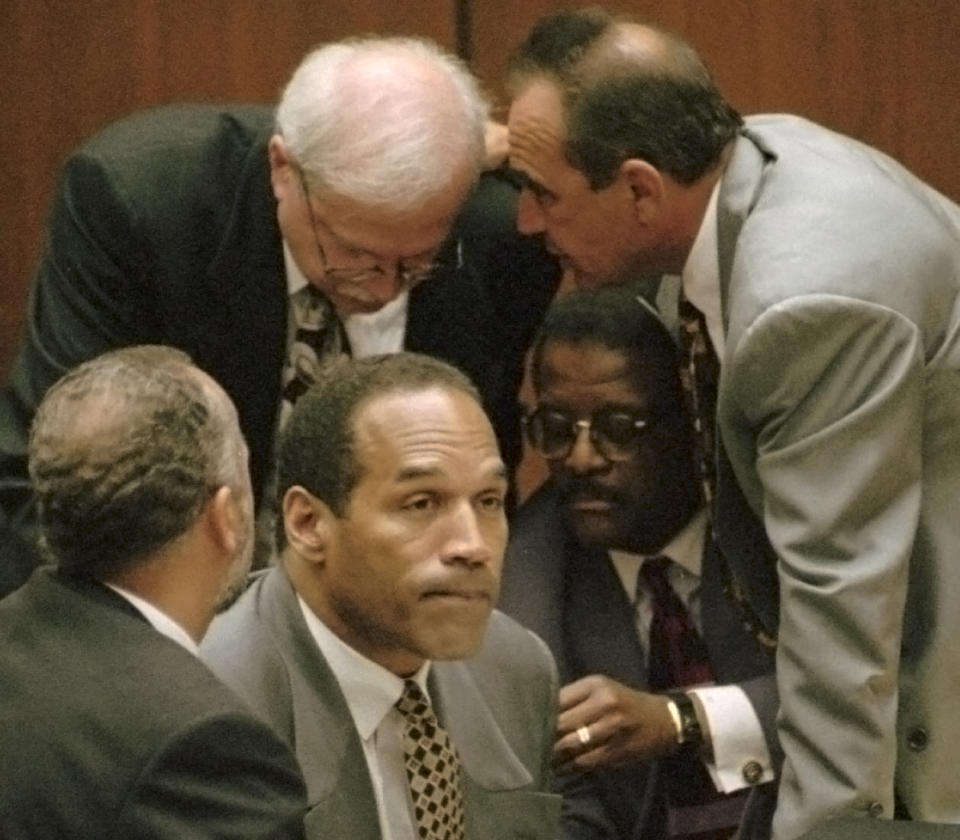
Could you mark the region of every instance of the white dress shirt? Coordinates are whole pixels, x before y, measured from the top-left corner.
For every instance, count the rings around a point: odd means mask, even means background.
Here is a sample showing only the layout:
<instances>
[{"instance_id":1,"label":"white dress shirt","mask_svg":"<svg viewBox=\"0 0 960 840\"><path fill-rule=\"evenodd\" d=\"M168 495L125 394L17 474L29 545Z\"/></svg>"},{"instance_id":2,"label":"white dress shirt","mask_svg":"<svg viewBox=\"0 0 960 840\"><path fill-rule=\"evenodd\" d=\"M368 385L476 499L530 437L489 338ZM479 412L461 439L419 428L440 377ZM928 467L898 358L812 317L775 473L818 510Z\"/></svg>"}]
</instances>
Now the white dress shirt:
<instances>
[{"instance_id":1,"label":"white dress shirt","mask_svg":"<svg viewBox=\"0 0 960 840\"><path fill-rule=\"evenodd\" d=\"M334 674L343 693L361 741L374 789L383 840L419 840L405 768L403 743L404 719L395 706L403 691L404 680L356 651L333 633L298 596L298 601L309 631ZM431 663L427 662L411 677L429 698L426 681Z\"/></svg>"},{"instance_id":2,"label":"white dress shirt","mask_svg":"<svg viewBox=\"0 0 960 840\"><path fill-rule=\"evenodd\" d=\"M373 313L359 313L340 318L350 344L351 355L355 358L384 353L394 353L402 350L405 336L409 292L405 289L400 295ZM285 241L283 247L288 293L291 297L306 286L308 282L294 261ZM296 330L293 319L292 307L288 307L287 341L285 358L289 358L290 350Z\"/></svg>"},{"instance_id":3,"label":"white dress shirt","mask_svg":"<svg viewBox=\"0 0 960 840\"><path fill-rule=\"evenodd\" d=\"M753 761L762 767L761 783L773 779L772 763L759 721L751 703L739 685L700 687L689 691L701 701L710 733L712 760L704 762L718 790L728 794L752 784L745 779L744 768ZM702 561L707 524L707 511L703 507L657 555L668 557L672 562L667 574L669 583L689 612L696 627L702 633L700 586ZM611 560L627 596L634 605L636 626L640 646L646 656L649 650L650 626L653 614L652 595L646 587L637 587L638 573L646 557L625 552L610 550Z\"/></svg>"},{"instance_id":4,"label":"white dress shirt","mask_svg":"<svg viewBox=\"0 0 960 840\"><path fill-rule=\"evenodd\" d=\"M137 595L121 587L109 582L104 581L105 585L122 597L137 609L150 624L159 632L179 644L195 656L200 655L197 644L187 631L170 617L154 605Z\"/></svg>"}]
</instances>

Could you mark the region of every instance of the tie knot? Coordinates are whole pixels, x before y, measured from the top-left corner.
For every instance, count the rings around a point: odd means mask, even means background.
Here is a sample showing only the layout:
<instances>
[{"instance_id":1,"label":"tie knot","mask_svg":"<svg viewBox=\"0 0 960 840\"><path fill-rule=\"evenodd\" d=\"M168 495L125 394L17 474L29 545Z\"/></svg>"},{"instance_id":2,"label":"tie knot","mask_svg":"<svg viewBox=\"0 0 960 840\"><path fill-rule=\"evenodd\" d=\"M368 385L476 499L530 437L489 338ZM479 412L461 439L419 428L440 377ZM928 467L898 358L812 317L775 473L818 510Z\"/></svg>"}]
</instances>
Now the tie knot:
<instances>
[{"instance_id":1,"label":"tie knot","mask_svg":"<svg viewBox=\"0 0 960 840\"><path fill-rule=\"evenodd\" d=\"M403 691L395 706L402 714L416 718L424 718L432 715L430 703L420 686L413 680L407 679L404 684Z\"/></svg>"},{"instance_id":2,"label":"tie knot","mask_svg":"<svg viewBox=\"0 0 960 840\"><path fill-rule=\"evenodd\" d=\"M667 556L658 555L646 558L641 566L638 579L644 581L656 598L661 598L666 594L672 594L673 590L668 578L668 570L672 562Z\"/></svg>"},{"instance_id":3,"label":"tie knot","mask_svg":"<svg viewBox=\"0 0 960 840\"><path fill-rule=\"evenodd\" d=\"M702 312L682 294L678 300L678 315L681 322L686 325L694 324L698 324L702 316Z\"/></svg>"}]
</instances>

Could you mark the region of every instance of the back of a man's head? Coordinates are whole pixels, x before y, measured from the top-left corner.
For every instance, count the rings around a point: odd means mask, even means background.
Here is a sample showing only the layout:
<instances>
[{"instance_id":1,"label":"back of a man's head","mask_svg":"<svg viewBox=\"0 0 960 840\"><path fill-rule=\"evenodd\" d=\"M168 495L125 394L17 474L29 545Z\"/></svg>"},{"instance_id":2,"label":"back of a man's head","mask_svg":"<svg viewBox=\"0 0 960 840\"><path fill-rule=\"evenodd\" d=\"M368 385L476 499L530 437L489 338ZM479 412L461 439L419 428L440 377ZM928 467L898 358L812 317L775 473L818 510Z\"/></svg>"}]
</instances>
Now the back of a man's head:
<instances>
[{"instance_id":1,"label":"back of a man's head","mask_svg":"<svg viewBox=\"0 0 960 840\"><path fill-rule=\"evenodd\" d=\"M42 548L49 559L67 573L107 578L142 561L186 532L211 494L221 485L240 486L239 433L229 416L227 399L180 351L160 346L142 346L110 351L75 368L55 384L41 402L32 425L29 447L29 469L37 500Z\"/></svg>"},{"instance_id":2,"label":"back of a man's head","mask_svg":"<svg viewBox=\"0 0 960 840\"><path fill-rule=\"evenodd\" d=\"M481 404L481 397L467 376L445 362L416 353L404 352L356 359L338 357L322 368L314 385L297 402L281 437L278 467L278 509L282 509L283 496L290 487L301 486L322 501L337 515L343 515L351 492L360 476L354 453L354 421L364 404L378 397L397 392L416 392L438 387L464 392ZM284 547L285 539L282 520L277 527L278 547Z\"/></svg>"},{"instance_id":3,"label":"back of a man's head","mask_svg":"<svg viewBox=\"0 0 960 840\"><path fill-rule=\"evenodd\" d=\"M291 156L301 168L313 193L330 193L366 206L395 211L412 210L458 182L468 183L480 173L484 151L484 132L489 106L470 73L459 60L425 39L366 37L324 45L307 55L290 79L277 109L276 126Z\"/></svg>"},{"instance_id":4,"label":"back of a man's head","mask_svg":"<svg viewBox=\"0 0 960 840\"><path fill-rule=\"evenodd\" d=\"M631 158L643 159L684 185L693 183L718 163L722 152L742 127L742 117L724 100L704 62L693 47L678 36L658 26L637 22L625 16L615 17L598 8L559 12L540 20L510 59L510 87L516 95L532 79L543 78L558 86L564 98L567 154L571 164L584 173L594 190L610 185L622 162Z\"/></svg>"}]
</instances>

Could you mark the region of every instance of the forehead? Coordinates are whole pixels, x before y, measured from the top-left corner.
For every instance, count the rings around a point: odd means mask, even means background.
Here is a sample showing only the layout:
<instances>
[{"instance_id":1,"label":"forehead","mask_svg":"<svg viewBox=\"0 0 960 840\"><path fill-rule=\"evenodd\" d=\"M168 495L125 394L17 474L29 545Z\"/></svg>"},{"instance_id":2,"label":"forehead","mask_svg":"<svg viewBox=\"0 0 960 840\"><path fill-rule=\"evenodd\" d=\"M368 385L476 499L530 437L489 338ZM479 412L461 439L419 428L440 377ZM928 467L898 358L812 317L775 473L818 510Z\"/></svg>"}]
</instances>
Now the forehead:
<instances>
[{"instance_id":1,"label":"forehead","mask_svg":"<svg viewBox=\"0 0 960 840\"><path fill-rule=\"evenodd\" d=\"M442 476L456 480L481 477L486 478L505 476L505 470L492 426L482 409L472 397L454 388L431 387L420 391L398 391L375 397L364 403L355 417L355 441L357 462L364 477L378 482L395 483L426 476Z\"/></svg>"},{"instance_id":2,"label":"forehead","mask_svg":"<svg viewBox=\"0 0 960 840\"><path fill-rule=\"evenodd\" d=\"M365 205L344 197L328 194L316 199L318 215L336 237L349 246L386 258L401 259L407 256L416 256L436 249L446 237L461 206L466 199L472 183L472 177L465 171L459 176L452 176L447 189L418 205L416 209L405 212L389 208Z\"/></svg>"},{"instance_id":3,"label":"forehead","mask_svg":"<svg viewBox=\"0 0 960 840\"><path fill-rule=\"evenodd\" d=\"M599 406L605 403L628 404L644 404L654 398L652 377L646 375L642 367L634 363L626 351L586 342L548 341L544 347L541 360L539 382L539 397L561 405L566 401L577 402L586 399Z\"/></svg>"},{"instance_id":4,"label":"forehead","mask_svg":"<svg viewBox=\"0 0 960 840\"><path fill-rule=\"evenodd\" d=\"M508 137L511 165L526 171L546 166L571 168L564 155L565 133L564 113L560 89L553 83L544 79L538 79L531 82L519 93L511 104L508 121Z\"/></svg>"}]
</instances>

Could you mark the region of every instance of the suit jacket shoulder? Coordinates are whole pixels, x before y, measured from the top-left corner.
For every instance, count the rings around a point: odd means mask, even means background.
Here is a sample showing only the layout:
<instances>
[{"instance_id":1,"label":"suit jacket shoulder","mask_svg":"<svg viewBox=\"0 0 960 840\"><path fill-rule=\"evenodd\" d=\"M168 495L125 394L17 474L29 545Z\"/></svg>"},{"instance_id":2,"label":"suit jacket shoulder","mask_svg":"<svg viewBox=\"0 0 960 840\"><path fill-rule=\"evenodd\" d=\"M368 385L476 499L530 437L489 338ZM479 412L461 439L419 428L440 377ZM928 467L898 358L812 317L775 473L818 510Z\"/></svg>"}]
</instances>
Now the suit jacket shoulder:
<instances>
[{"instance_id":1,"label":"suit jacket shoulder","mask_svg":"<svg viewBox=\"0 0 960 840\"><path fill-rule=\"evenodd\" d=\"M302 782L292 754L195 657L156 631L120 597L98 584L68 581L41 568L23 588L0 604L0 668L5 676L0 693L0 751L7 757L0 772L0 832L5 838L182 837L194 832L232 838L300 837L305 803Z\"/></svg>"},{"instance_id":2,"label":"suit jacket shoulder","mask_svg":"<svg viewBox=\"0 0 960 840\"><path fill-rule=\"evenodd\" d=\"M215 621L202 647L204 659L295 747L307 784L310 811L307 818L308 837L380 838L376 802L361 743L337 680L310 635L294 592L282 569L273 569L259 579L229 611ZM553 742L555 681L550 656L543 644L506 617L494 615L482 650L468 661L433 663L430 676L431 692L439 714L461 756L464 772L466 818L469 836L550 836L560 808L560 800L549 792L549 752Z\"/></svg>"}]
</instances>

